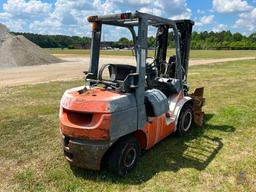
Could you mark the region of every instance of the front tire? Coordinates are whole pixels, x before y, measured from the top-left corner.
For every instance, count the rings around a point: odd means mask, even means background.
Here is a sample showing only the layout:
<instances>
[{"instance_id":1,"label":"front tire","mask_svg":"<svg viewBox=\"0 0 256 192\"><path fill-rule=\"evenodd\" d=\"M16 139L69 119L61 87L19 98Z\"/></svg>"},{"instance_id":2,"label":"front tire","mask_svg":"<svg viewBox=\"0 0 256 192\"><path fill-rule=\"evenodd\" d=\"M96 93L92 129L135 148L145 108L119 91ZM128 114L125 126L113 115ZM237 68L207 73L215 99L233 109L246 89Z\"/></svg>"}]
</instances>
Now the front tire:
<instances>
[{"instance_id":1,"label":"front tire","mask_svg":"<svg viewBox=\"0 0 256 192\"><path fill-rule=\"evenodd\" d=\"M188 104L185 104L181 110L178 120L177 129L177 131L176 131L179 136L182 136L188 133L191 129L193 125L193 117L194 119L192 105Z\"/></svg>"},{"instance_id":2,"label":"front tire","mask_svg":"<svg viewBox=\"0 0 256 192\"><path fill-rule=\"evenodd\" d=\"M124 176L128 174L136 165L140 154L140 146L136 138L132 136L130 136L122 139L115 144L112 149L108 159L108 167L111 172L120 176Z\"/></svg>"}]
</instances>

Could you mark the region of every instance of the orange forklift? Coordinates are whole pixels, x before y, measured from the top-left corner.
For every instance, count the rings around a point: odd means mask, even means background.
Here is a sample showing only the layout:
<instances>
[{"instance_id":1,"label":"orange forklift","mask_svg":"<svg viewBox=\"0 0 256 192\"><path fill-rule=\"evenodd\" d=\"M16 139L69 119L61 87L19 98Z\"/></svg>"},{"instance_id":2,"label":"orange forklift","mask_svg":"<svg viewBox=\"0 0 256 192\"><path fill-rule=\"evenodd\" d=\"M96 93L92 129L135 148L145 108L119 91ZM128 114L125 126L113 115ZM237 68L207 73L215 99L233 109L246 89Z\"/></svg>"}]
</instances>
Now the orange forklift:
<instances>
[{"instance_id":1,"label":"orange forklift","mask_svg":"<svg viewBox=\"0 0 256 192\"><path fill-rule=\"evenodd\" d=\"M204 113L202 107L204 103L203 88L198 88L190 95L187 79L191 34L194 22L190 20L172 20L136 11L135 13L123 13L88 17L88 21L92 23L91 56L89 70L85 72L86 85L66 90L61 100L59 116L60 122L60 130L63 142L64 156L71 166L75 166L87 169L99 170L104 166L115 174L123 176L130 172L136 165L142 150L148 150L172 133L184 135L190 131L192 125L202 125ZM107 25L123 27L130 31L133 38L136 61L135 65L127 65L120 60L120 64L105 64L99 69L99 62L102 25ZM157 30L156 39L155 54L153 58L147 58L148 42L148 26L154 26ZM168 37L170 28L172 31L176 54L167 58Z\"/></svg>"}]
</instances>

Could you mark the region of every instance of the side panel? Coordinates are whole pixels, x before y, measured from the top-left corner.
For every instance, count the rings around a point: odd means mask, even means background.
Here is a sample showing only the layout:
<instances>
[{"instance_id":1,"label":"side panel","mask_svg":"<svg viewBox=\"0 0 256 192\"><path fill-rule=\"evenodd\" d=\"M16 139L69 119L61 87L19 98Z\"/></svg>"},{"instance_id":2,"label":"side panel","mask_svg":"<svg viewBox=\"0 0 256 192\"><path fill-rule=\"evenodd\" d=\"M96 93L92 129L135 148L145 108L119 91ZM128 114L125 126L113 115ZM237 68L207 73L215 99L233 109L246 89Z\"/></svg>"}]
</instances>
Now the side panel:
<instances>
[{"instance_id":1,"label":"side panel","mask_svg":"<svg viewBox=\"0 0 256 192\"><path fill-rule=\"evenodd\" d=\"M169 135L173 132L175 127L175 123L173 122L168 123L168 121L165 113L163 115L156 117L149 118L149 121L148 121L143 129L144 132L146 133L147 141L146 149L148 149L152 147L157 143Z\"/></svg>"},{"instance_id":2,"label":"side panel","mask_svg":"<svg viewBox=\"0 0 256 192\"><path fill-rule=\"evenodd\" d=\"M133 132L137 130L137 108L135 107L129 109L124 111L120 111L112 114L111 116L110 131L110 136L111 140L114 140L119 138L123 136Z\"/></svg>"},{"instance_id":3,"label":"side panel","mask_svg":"<svg viewBox=\"0 0 256 192\"><path fill-rule=\"evenodd\" d=\"M156 117L150 117L148 121L145 125L143 129L142 129L146 136L147 142L146 149L148 149L152 147L157 143L172 133L176 131L176 128L179 115L180 112L185 103L191 101L191 98L186 96L187 97L183 97L183 93L181 92L171 98L170 97L169 106L170 110L168 114L165 114L165 113L160 116Z\"/></svg>"}]
</instances>

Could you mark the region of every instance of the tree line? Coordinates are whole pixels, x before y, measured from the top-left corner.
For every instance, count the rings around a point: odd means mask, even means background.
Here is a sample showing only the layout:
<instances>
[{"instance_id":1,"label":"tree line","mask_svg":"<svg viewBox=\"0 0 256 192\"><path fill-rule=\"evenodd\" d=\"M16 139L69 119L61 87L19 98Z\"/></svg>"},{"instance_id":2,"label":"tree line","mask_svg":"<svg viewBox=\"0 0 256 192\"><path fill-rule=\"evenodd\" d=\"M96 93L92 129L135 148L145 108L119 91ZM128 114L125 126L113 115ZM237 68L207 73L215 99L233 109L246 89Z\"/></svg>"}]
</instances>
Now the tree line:
<instances>
[{"instance_id":1,"label":"tree line","mask_svg":"<svg viewBox=\"0 0 256 192\"><path fill-rule=\"evenodd\" d=\"M251 49L256 50L256 33L252 33L251 35L247 36L243 35L239 33L231 33L230 31L214 32L209 32L206 31L202 32L192 32L191 49L220 49L241 50L239 49L247 50ZM91 39L88 37L71 36L59 35L44 35L29 33L13 33L17 35L22 35L31 41L43 48L71 48L69 49L78 48L76 49L83 48L90 48L90 43ZM114 42L108 42L108 45L112 47L117 47L121 48L128 47L133 47L133 42L129 39L122 37L118 41ZM174 48L175 46L173 39L173 35L170 31L168 38L168 48ZM148 43L149 47L155 47L155 38L156 37L152 36L148 38Z\"/></svg>"},{"instance_id":2,"label":"tree line","mask_svg":"<svg viewBox=\"0 0 256 192\"><path fill-rule=\"evenodd\" d=\"M204 31L206 32L193 32L192 34L192 38L191 47L194 49L224 49L239 50L243 50L252 49L256 50L256 33L252 33L251 35L247 36L243 35L239 33L231 33L230 31L214 32L210 32Z\"/></svg>"},{"instance_id":3,"label":"tree line","mask_svg":"<svg viewBox=\"0 0 256 192\"><path fill-rule=\"evenodd\" d=\"M191 49L201 49L205 50L209 49L222 50L256 50L256 33L252 33L251 35L247 36L243 35L239 33L231 33L230 31L214 32L213 31L209 32L206 31L202 32L198 32L194 31L192 34L191 45ZM174 48L175 44L173 38L173 34L171 31L168 36L168 47L170 48ZM148 43L150 47L154 47L155 45L155 37L151 36L148 40Z\"/></svg>"},{"instance_id":4,"label":"tree line","mask_svg":"<svg viewBox=\"0 0 256 192\"><path fill-rule=\"evenodd\" d=\"M90 42L91 41L89 37L70 36L62 35L45 35L29 33L14 33L12 34L18 35L22 35L34 43L38 45L43 48L71 48L69 49L78 48L89 48Z\"/></svg>"}]
</instances>

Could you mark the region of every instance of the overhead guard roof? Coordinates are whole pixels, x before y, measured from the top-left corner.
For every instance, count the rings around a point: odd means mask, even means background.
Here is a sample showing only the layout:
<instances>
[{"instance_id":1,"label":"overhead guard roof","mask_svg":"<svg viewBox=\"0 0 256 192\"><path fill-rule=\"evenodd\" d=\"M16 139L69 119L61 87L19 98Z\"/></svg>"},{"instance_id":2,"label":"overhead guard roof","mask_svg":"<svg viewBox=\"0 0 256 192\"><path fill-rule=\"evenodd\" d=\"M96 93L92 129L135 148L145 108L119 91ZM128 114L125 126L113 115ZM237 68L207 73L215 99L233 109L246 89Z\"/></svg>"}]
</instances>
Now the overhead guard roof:
<instances>
[{"instance_id":1,"label":"overhead guard roof","mask_svg":"<svg viewBox=\"0 0 256 192\"><path fill-rule=\"evenodd\" d=\"M130 13L132 12L127 13L113 14L97 16L98 15L92 16L90 16L87 18L89 22L100 22L103 24L114 25L124 27L138 26L139 22L139 19L145 19L147 20L149 25L155 26L164 25L174 26L176 23L187 22L191 23L193 26L194 22L191 20L172 20L157 16L137 11L134 13Z\"/></svg>"}]
</instances>

